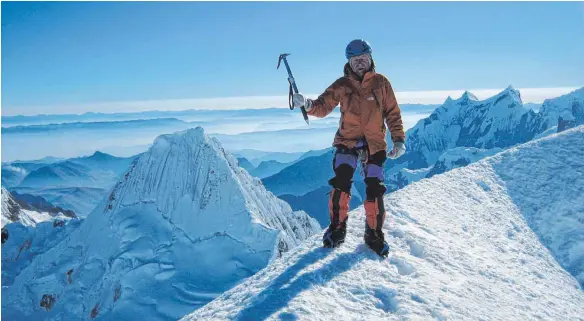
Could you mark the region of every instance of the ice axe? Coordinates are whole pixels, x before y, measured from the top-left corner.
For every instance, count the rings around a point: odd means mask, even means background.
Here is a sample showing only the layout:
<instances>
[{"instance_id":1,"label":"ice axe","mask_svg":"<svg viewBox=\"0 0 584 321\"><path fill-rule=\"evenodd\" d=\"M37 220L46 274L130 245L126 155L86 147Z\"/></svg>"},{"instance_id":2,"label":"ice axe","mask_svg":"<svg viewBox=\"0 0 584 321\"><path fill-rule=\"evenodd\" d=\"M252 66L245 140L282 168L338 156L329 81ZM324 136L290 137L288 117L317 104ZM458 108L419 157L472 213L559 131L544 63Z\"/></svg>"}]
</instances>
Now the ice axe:
<instances>
[{"instance_id":1,"label":"ice axe","mask_svg":"<svg viewBox=\"0 0 584 321\"><path fill-rule=\"evenodd\" d=\"M299 91L296 85L293 75L286 58L286 57L291 54L281 54L279 57L277 68L278 70L282 60L283 60L287 70L288 74L288 80L290 85L289 96L289 106L291 110L295 109L292 103L292 97L293 93L299 93ZM309 124L309 120L305 109L302 105L301 109L303 117L307 124Z\"/></svg>"}]
</instances>

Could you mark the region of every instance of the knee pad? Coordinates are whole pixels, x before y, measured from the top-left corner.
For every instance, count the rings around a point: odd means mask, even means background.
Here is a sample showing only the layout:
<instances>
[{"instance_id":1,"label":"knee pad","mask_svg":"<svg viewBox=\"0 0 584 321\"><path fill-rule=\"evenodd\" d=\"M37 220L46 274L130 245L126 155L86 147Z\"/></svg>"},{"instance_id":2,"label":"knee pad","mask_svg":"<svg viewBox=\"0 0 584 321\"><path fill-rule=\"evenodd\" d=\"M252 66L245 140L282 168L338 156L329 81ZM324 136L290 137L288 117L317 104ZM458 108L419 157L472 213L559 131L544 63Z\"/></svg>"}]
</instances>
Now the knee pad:
<instances>
[{"instance_id":1,"label":"knee pad","mask_svg":"<svg viewBox=\"0 0 584 321\"><path fill-rule=\"evenodd\" d=\"M366 194L367 200L374 200L379 197L382 197L386 191L387 190L383 182L376 177L368 177L364 179L366 186Z\"/></svg>"},{"instance_id":2,"label":"knee pad","mask_svg":"<svg viewBox=\"0 0 584 321\"><path fill-rule=\"evenodd\" d=\"M335 169L335 176L329 180L329 183L332 187L348 193L350 193L351 188L352 184L352 180L354 169L350 165L346 164L342 164Z\"/></svg>"},{"instance_id":3,"label":"knee pad","mask_svg":"<svg viewBox=\"0 0 584 321\"><path fill-rule=\"evenodd\" d=\"M377 152L374 154L369 156L368 159L368 163L374 164L379 166L382 167L387 158L386 152L383 150L378 152Z\"/></svg>"}]
</instances>

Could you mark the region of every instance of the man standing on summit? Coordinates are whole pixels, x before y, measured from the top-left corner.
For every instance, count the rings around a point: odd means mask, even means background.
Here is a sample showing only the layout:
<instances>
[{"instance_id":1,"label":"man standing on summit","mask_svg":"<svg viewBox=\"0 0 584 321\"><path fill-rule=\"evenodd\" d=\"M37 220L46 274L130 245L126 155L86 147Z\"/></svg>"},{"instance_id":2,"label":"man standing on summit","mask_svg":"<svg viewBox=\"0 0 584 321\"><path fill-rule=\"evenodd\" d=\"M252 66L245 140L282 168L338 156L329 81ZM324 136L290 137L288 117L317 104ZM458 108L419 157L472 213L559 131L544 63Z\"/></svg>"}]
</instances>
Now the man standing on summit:
<instances>
[{"instance_id":1,"label":"man standing on summit","mask_svg":"<svg viewBox=\"0 0 584 321\"><path fill-rule=\"evenodd\" d=\"M340 102L341 118L333 145L336 149L333 162L334 176L329 182L333 189L330 195L329 204L330 224L323 237L323 246L328 247L336 247L343 243L345 239L352 179L359 159L362 166L366 188L366 199L364 203L366 218L364 241L372 249L381 256L387 256L389 250L382 231L385 215L383 196L386 191L383 174L383 165L387 157L394 159L405 154L405 138L400 110L390 83L386 77L375 72L375 65L371 55L372 51L371 47L366 41L358 39L350 42L346 48L346 57L348 61L344 67L344 76L338 79L315 100L308 99L299 93L293 95L293 107L304 106L308 114L319 118L326 117ZM385 121L390 130L394 148L386 155L387 144L385 139L386 133Z\"/></svg>"}]
</instances>

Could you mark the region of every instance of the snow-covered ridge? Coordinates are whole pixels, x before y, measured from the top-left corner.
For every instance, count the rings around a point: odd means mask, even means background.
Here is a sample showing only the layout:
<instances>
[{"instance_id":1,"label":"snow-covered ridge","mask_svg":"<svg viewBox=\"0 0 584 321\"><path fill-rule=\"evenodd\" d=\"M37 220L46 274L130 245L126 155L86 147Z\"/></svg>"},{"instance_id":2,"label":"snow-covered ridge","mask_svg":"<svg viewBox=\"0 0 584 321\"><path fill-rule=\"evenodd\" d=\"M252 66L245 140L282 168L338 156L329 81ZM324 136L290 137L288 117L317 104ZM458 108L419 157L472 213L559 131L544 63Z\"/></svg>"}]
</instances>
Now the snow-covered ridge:
<instances>
[{"instance_id":1,"label":"snow-covered ridge","mask_svg":"<svg viewBox=\"0 0 584 321\"><path fill-rule=\"evenodd\" d=\"M271 261L320 230L318 223L303 212L293 212L288 205L266 190L259 181L237 166L237 160L223 149L217 140L206 136L201 127L169 135L159 136L148 151L135 160L121 179L78 229L58 245L38 257L15 278L13 286L3 290L2 314L12 319L56 320L63 316L68 320L85 320L96 317L113 320L133 320L139 315L149 320L174 320L205 304L220 294L261 269Z\"/></svg>"},{"instance_id":2,"label":"snow-covered ridge","mask_svg":"<svg viewBox=\"0 0 584 321\"><path fill-rule=\"evenodd\" d=\"M388 162L388 168L395 167L396 163L411 169L427 168L435 163L440 155L449 149L456 147L472 147L486 149L490 149L495 147L504 148L529 141L547 129L558 125L562 111L570 116L563 117L576 120L571 127L584 123L584 87L561 97L546 100L539 113L523 108L520 92L510 86L499 94L484 100L479 100L469 92L465 92L460 98L455 100L450 97L427 118L421 120L413 127L407 131L406 138L408 149L405 156L395 162Z\"/></svg>"},{"instance_id":3,"label":"snow-covered ridge","mask_svg":"<svg viewBox=\"0 0 584 321\"><path fill-rule=\"evenodd\" d=\"M2 196L2 213L1 226L3 227L7 224L14 222L20 222L24 225L29 226L34 226L38 223L50 220L55 216L47 212L39 212L31 210L23 209L9 192L2 186L1 192Z\"/></svg>"},{"instance_id":4,"label":"snow-covered ridge","mask_svg":"<svg viewBox=\"0 0 584 321\"><path fill-rule=\"evenodd\" d=\"M461 168L414 183L385 197L387 216L385 231L392 255L384 261L362 244L364 213L362 206L350 213L346 244L334 250L320 248L320 237L315 236L266 268L182 320L391 320L395 319L446 320L580 320L584 315L584 292L576 277L583 284L584 249L584 125L580 127L521 145Z\"/></svg>"},{"instance_id":5,"label":"snow-covered ridge","mask_svg":"<svg viewBox=\"0 0 584 321\"><path fill-rule=\"evenodd\" d=\"M439 156L448 149L460 146L482 148L505 147L524 142L532 138L539 129L532 126L520 126L521 123L529 124L531 118L535 117L535 113L523 108L519 92L510 86L501 93L480 102L472 93L465 92L461 98L454 100L449 97L442 106L436 109L428 118L421 120L407 132L408 152L400 162L408 162L407 168L414 169L428 167L437 161Z\"/></svg>"},{"instance_id":6,"label":"snow-covered ridge","mask_svg":"<svg viewBox=\"0 0 584 321\"><path fill-rule=\"evenodd\" d=\"M506 148L577 126L584 123L584 87L563 96L546 100L539 113L523 107L519 91L510 86L493 97L480 101L472 93L466 92L457 100L450 97L427 118L421 120L406 133L407 153L396 161L389 160L386 164L386 182L390 190L399 189L414 181L457 167L466 165ZM457 150L463 151L467 156L462 155L449 166L441 158L460 154ZM474 149L481 152L469 152Z\"/></svg>"}]
</instances>

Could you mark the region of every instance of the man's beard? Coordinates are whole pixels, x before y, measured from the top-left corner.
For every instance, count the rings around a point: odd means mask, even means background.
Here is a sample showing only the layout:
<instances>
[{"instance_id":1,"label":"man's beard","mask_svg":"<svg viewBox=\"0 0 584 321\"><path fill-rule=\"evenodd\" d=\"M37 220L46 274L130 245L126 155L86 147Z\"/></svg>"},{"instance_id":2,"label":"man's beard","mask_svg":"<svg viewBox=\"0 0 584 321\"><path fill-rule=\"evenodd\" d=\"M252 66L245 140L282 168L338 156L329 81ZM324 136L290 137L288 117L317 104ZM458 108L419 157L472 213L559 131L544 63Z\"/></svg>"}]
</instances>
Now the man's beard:
<instances>
[{"instance_id":1,"label":"man's beard","mask_svg":"<svg viewBox=\"0 0 584 321\"><path fill-rule=\"evenodd\" d=\"M363 76L363 75L367 70L366 66L364 64L360 64L355 68L354 72L358 74L359 76Z\"/></svg>"},{"instance_id":2,"label":"man's beard","mask_svg":"<svg viewBox=\"0 0 584 321\"><path fill-rule=\"evenodd\" d=\"M356 64L352 64L350 61L350 66L353 71L354 72L359 76L361 77L362 76L371 68L371 62L370 59L367 63L360 62Z\"/></svg>"}]
</instances>

